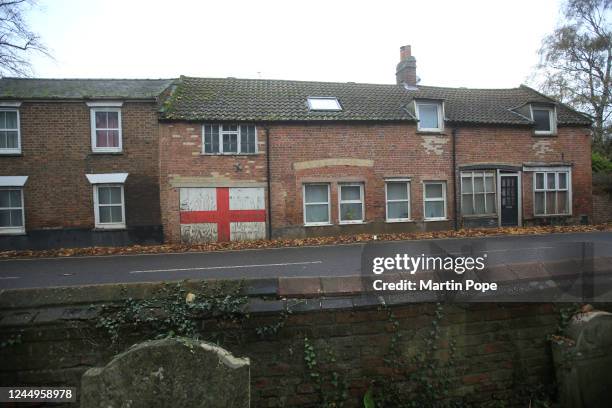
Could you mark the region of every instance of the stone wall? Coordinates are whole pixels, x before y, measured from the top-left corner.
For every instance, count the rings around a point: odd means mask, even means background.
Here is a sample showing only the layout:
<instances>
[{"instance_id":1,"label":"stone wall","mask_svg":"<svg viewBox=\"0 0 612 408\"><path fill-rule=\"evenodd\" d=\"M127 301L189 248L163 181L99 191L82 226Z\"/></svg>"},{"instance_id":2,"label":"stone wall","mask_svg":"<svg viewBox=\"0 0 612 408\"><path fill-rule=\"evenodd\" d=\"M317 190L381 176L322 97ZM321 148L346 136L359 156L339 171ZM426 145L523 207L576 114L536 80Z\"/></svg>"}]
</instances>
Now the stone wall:
<instances>
[{"instance_id":1,"label":"stone wall","mask_svg":"<svg viewBox=\"0 0 612 408\"><path fill-rule=\"evenodd\" d=\"M503 400L513 407L517 396L553 382L553 371L547 335L554 333L560 320L559 304L457 304L438 307L433 303L411 304L395 304L392 297L383 298L363 295L315 297L287 299L273 296L278 289L269 279L246 283L251 316L240 323L207 320L201 322L202 338L216 340L234 355L251 358L251 391L253 407L314 407L337 390L331 378L337 375L337 383L346 385L345 407L361 407L364 395L372 383L409 387L406 373L393 365L404 356L424 355L430 349L437 361L447 361L454 343L454 362L448 371L450 395L478 405ZM0 385L79 385L81 376L89 367L105 365L117 353L152 334L135 329L117 344L111 345L107 332L95 327L101 304L119 303L126 298L150 298L161 283L76 288L5 291L0 294ZM433 328L436 313L440 313L438 338L427 348L426 341ZM309 370L305 361L307 345L316 353L317 367ZM324 380L319 391L313 372Z\"/></svg>"}]
</instances>

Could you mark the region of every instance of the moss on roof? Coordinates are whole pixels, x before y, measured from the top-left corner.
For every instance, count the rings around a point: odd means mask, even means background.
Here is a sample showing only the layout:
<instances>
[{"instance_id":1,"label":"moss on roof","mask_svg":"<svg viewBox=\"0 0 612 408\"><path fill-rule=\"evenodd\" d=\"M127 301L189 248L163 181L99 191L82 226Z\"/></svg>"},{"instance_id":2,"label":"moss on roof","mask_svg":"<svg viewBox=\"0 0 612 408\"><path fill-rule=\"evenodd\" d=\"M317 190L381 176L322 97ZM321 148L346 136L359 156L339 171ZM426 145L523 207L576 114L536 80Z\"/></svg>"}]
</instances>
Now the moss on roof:
<instances>
[{"instance_id":1,"label":"moss on roof","mask_svg":"<svg viewBox=\"0 0 612 408\"><path fill-rule=\"evenodd\" d=\"M103 99L111 98L128 99L154 99L174 81L167 79L81 79L1 78L0 83L0 98L11 99Z\"/></svg>"},{"instance_id":2,"label":"moss on roof","mask_svg":"<svg viewBox=\"0 0 612 408\"><path fill-rule=\"evenodd\" d=\"M552 100L525 86L507 89L477 89L422 86L412 90L397 85L350 83L316 82L276 80L223 78L199 78L182 76L179 80L175 90L163 106L161 118L169 120L258 121L409 121L416 120L409 107L414 99L438 99L444 101L446 120L453 122L488 124L531 125L532 121L513 110L528 103L555 103L557 107L559 125L590 125L590 120L585 116ZM309 111L307 103L308 96L337 97L343 107L342 111Z\"/></svg>"}]
</instances>

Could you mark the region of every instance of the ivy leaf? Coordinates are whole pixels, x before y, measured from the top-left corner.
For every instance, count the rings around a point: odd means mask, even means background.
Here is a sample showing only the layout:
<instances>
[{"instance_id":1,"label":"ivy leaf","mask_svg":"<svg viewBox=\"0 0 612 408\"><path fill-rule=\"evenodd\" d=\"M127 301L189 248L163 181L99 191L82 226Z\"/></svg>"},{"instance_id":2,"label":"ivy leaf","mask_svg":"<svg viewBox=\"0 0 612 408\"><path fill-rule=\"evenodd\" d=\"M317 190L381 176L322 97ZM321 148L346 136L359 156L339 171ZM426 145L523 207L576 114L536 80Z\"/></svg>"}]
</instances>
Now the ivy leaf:
<instances>
[{"instance_id":1,"label":"ivy leaf","mask_svg":"<svg viewBox=\"0 0 612 408\"><path fill-rule=\"evenodd\" d=\"M363 401L364 408L375 408L375 403L373 395L373 389L371 385L364 396Z\"/></svg>"}]
</instances>

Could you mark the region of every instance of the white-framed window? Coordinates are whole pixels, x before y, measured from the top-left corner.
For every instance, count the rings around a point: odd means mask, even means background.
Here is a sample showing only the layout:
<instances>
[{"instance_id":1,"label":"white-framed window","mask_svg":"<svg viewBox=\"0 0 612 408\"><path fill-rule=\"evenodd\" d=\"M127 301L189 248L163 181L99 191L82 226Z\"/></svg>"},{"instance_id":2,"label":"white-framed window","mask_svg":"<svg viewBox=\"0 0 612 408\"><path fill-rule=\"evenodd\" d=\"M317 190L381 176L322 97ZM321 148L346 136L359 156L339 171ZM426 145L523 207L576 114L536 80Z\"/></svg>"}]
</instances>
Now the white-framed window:
<instances>
[{"instance_id":1,"label":"white-framed window","mask_svg":"<svg viewBox=\"0 0 612 408\"><path fill-rule=\"evenodd\" d=\"M532 104L531 109L532 119L534 122L534 131L536 135L551 135L556 133L556 116L554 107L533 106Z\"/></svg>"},{"instance_id":2,"label":"white-framed window","mask_svg":"<svg viewBox=\"0 0 612 408\"><path fill-rule=\"evenodd\" d=\"M91 135L92 151L102 153L117 153L122 151L122 131L121 108L113 107L96 107L91 109Z\"/></svg>"},{"instance_id":3,"label":"white-framed window","mask_svg":"<svg viewBox=\"0 0 612 408\"><path fill-rule=\"evenodd\" d=\"M361 183L343 183L339 185L339 224L346 224L363 223L365 210L364 205L364 185Z\"/></svg>"},{"instance_id":4,"label":"white-framed window","mask_svg":"<svg viewBox=\"0 0 612 408\"><path fill-rule=\"evenodd\" d=\"M539 171L534 173L534 215L539 216L571 215L571 172L567 171Z\"/></svg>"},{"instance_id":5,"label":"white-framed window","mask_svg":"<svg viewBox=\"0 0 612 408\"><path fill-rule=\"evenodd\" d=\"M24 199L23 198L23 188L19 187L0 187L0 234L19 234L25 232Z\"/></svg>"},{"instance_id":6,"label":"white-framed window","mask_svg":"<svg viewBox=\"0 0 612 408\"><path fill-rule=\"evenodd\" d=\"M424 220L446 220L446 182L440 181L427 181L423 183Z\"/></svg>"},{"instance_id":7,"label":"white-framed window","mask_svg":"<svg viewBox=\"0 0 612 408\"><path fill-rule=\"evenodd\" d=\"M303 185L304 209L304 221L305 225L330 225L330 185L326 183L311 183Z\"/></svg>"},{"instance_id":8,"label":"white-framed window","mask_svg":"<svg viewBox=\"0 0 612 408\"><path fill-rule=\"evenodd\" d=\"M407 180L404 181L400 180L395 180L391 181L387 181L385 185L386 209L386 222L395 222L410 221L410 182Z\"/></svg>"},{"instance_id":9,"label":"white-framed window","mask_svg":"<svg viewBox=\"0 0 612 408\"><path fill-rule=\"evenodd\" d=\"M496 175L496 171L469 171L465 172L461 172L461 210L463 215L492 215L496 214L496 182L495 184Z\"/></svg>"},{"instance_id":10,"label":"white-framed window","mask_svg":"<svg viewBox=\"0 0 612 408\"><path fill-rule=\"evenodd\" d=\"M341 111L342 107L339 102L337 98L333 97L308 97L307 100L309 110L314 111Z\"/></svg>"},{"instance_id":11,"label":"white-framed window","mask_svg":"<svg viewBox=\"0 0 612 408\"><path fill-rule=\"evenodd\" d=\"M252 125L222 124L204 124L202 128L203 139L202 150L202 154L253 154L257 153L257 142L256 127Z\"/></svg>"},{"instance_id":12,"label":"white-framed window","mask_svg":"<svg viewBox=\"0 0 612 408\"><path fill-rule=\"evenodd\" d=\"M427 101L416 101L416 112L418 123L417 127L419 131L432 132L441 132L444 128L444 123L442 103Z\"/></svg>"},{"instance_id":13,"label":"white-framed window","mask_svg":"<svg viewBox=\"0 0 612 408\"><path fill-rule=\"evenodd\" d=\"M94 184L94 201L95 223L96 228L109 229L114 229L125 228L125 209L124 188L124 184Z\"/></svg>"},{"instance_id":14,"label":"white-framed window","mask_svg":"<svg viewBox=\"0 0 612 408\"><path fill-rule=\"evenodd\" d=\"M0 108L0 154L17 154L21 153L20 121L19 110L12 108Z\"/></svg>"}]
</instances>

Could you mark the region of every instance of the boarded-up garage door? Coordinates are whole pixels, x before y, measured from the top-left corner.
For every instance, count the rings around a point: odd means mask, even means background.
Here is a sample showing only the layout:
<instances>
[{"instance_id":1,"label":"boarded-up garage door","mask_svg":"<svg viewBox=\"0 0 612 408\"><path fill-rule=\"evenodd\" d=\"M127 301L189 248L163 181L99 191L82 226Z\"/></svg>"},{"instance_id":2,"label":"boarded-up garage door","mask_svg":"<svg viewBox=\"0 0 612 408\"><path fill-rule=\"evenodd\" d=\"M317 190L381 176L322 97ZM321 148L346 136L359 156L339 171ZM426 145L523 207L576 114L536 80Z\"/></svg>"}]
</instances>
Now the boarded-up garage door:
<instances>
[{"instance_id":1,"label":"boarded-up garage door","mask_svg":"<svg viewBox=\"0 0 612 408\"><path fill-rule=\"evenodd\" d=\"M263 188L236 188L219 187L215 188L180 188L180 217L182 242L195 243L210 241L247 240L266 238L265 225L266 218L264 192Z\"/></svg>"}]
</instances>

